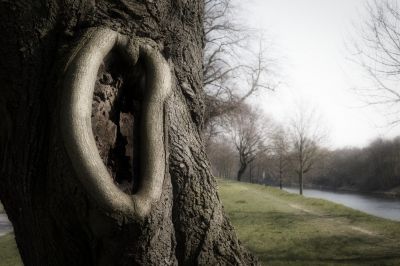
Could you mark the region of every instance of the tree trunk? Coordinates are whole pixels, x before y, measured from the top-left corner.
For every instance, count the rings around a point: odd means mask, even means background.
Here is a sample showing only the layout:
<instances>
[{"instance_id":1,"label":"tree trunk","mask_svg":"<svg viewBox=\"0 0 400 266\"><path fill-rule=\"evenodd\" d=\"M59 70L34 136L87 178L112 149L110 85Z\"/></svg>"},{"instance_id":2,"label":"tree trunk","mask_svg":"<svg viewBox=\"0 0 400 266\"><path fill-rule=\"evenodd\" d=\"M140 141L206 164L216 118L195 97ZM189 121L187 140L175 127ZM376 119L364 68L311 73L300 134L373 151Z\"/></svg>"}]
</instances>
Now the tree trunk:
<instances>
[{"instance_id":1,"label":"tree trunk","mask_svg":"<svg viewBox=\"0 0 400 266\"><path fill-rule=\"evenodd\" d=\"M247 164L241 164L237 174L237 181L239 181L239 183L242 179L242 177L246 170L247 166Z\"/></svg>"},{"instance_id":2,"label":"tree trunk","mask_svg":"<svg viewBox=\"0 0 400 266\"><path fill-rule=\"evenodd\" d=\"M204 108L202 86L202 22L203 2L178 0L140 1L71 1L44 0L40 1L2 1L0 5L1 37L0 108L1 121L0 130L0 198L14 227L17 244L25 265L246 265L257 264L252 255L242 248L231 225L224 214L214 178L211 173L200 136ZM99 29L106 29L128 39L141 40L147 45L144 49L159 51L171 71L171 94L164 103L162 112L151 114L162 117L162 126L157 124L156 130L165 134L158 152L165 155L162 177L160 195L151 203L149 212L136 216L128 215L126 211L106 208L107 202L98 200L102 196L92 192L102 188L103 184L97 180L92 181L100 187L89 187L85 175L74 165L82 162L70 155L71 144L64 140L65 130L59 123L66 123L61 117L68 93L64 79L67 70L76 67L74 61L83 51ZM149 161L150 165L144 164L141 151L150 152L139 144L153 145L152 139L144 141L143 127L155 127L142 121L142 113L146 113L145 98L146 93L139 90L144 82L146 90L153 83L152 76L157 74L157 69L147 65L148 58L140 59L135 66L128 59L136 56L122 53L118 44L100 66L94 91L92 121L93 135L102 160L113 181L113 190L123 198L134 198L130 195L142 190L153 176L143 177L143 173L152 172L151 164L159 164L161 160ZM104 45L109 41L100 39L94 47ZM123 90L127 86L134 90ZM154 103L150 100L150 110ZM129 206L137 211L136 206Z\"/></svg>"},{"instance_id":3,"label":"tree trunk","mask_svg":"<svg viewBox=\"0 0 400 266\"><path fill-rule=\"evenodd\" d=\"M281 191L283 187L282 186L282 170L280 170L279 175L279 181L280 189Z\"/></svg>"},{"instance_id":4,"label":"tree trunk","mask_svg":"<svg viewBox=\"0 0 400 266\"><path fill-rule=\"evenodd\" d=\"M301 170L299 173L299 194L302 195L303 195L303 173Z\"/></svg>"},{"instance_id":5,"label":"tree trunk","mask_svg":"<svg viewBox=\"0 0 400 266\"><path fill-rule=\"evenodd\" d=\"M250 163L249 175L249 179L250 183L253 183L252 176L252 170L253 166L252 168L252 163Z\"/></svg>"}]
</instances>

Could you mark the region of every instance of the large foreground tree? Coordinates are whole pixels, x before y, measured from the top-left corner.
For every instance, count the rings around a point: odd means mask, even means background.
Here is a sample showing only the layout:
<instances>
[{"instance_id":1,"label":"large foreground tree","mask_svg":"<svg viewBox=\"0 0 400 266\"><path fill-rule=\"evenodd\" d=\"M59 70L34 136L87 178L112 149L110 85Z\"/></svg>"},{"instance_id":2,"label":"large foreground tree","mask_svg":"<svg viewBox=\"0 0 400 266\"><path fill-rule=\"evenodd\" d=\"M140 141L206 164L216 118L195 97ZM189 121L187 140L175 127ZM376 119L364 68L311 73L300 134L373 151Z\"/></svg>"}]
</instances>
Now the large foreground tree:
<instances>
[{"instance_id":1,"label":"large foreground tree","mask_svg":"<svg viewBox=\"0 0 400 266\"><path fill-rule=\"evenodd\" d=\"M217 188L204 152L200 136L204 110L204 102L202 90L203 2L178 0L140 1L71 1L44 0L40 1L1 1L0 8L1 39L0 104L1 125L0 130L0 198L14 227L16 240L25 265L250 265L256 263L253 257L241 247L233 229L223 211L217 192Z\"/></svg>"}]
</instances>

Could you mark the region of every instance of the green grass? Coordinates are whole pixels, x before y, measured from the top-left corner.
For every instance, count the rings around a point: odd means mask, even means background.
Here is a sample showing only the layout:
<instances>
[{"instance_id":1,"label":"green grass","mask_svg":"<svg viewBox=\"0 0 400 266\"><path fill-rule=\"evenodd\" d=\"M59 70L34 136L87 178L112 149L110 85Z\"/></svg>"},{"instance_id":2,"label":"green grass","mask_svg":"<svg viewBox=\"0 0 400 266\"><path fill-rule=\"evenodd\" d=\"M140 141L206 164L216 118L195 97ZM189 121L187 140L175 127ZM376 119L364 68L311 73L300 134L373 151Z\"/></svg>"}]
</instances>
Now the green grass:
<instances>
[{"instance_id":1,"label":"green grass","mask_svg":"<svg viewBox=\"0 0 400 266\"><path fill-rule=\"evenodd\" d=\"M13 233L10 233L0 237L0 266L16 266L23 265L18 252Z\"/></svg>"},{"instance_id":2,"label":"green grass","mask_svg":"<svg viewBox=\"0 0 400 266\"><path fill-rule=\"evenodd\" d=\"M308 198L282 191L278 189L264 186L223 180L219 180L219 191L224 207L234 226L242 243L257 256L264 265L400 265L400 222L394 222L369 215L328 201Z\"/></svg>"},{"instance_id":3,"label":"green grass","mask_svg":"<svg viewBox=\"0 0 400 266\"><path fill-rule=\"evenodd\" d=\"M22 261L21 261L13 233L10 233L3 236L0 236L0 266L16 266L23 265ZM0 202L0 213L4 213L4 209L2 204Z\"/></svg>"},{"instance_id":4,"label":"green grass","mask_svg":"<svg viewBox=\"0 0 400 266\"><path fill-rule=\"evenodd\" d=\"M219 180L219 192L226 211L236 229L242 243L257 256L264 265L369 265L400 265L400 222L395 222L371 216L349 208L323 200L307 198L265 186ZM9 266L22 265L17 250L13 233L0 237L0 266Z\"/></svg>"}]
</instances>

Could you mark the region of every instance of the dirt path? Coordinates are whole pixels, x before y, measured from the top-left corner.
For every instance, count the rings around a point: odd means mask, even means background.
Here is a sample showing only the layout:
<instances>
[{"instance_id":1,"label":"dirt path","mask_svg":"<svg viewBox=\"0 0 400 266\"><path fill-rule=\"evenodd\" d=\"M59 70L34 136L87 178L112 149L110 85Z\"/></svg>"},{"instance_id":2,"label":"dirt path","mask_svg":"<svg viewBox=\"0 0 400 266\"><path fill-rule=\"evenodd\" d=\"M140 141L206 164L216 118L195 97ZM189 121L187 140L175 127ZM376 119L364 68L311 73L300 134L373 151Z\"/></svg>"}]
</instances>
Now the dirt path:
<instances>
[{"instance_id":1,"label":"dirt path","mask_svg":"<svg viewBox=\"0 0 400 266\"><path fill-rule=\"evenodd\" d=\"M320 215L320 214L314 211L312 211L306 208L305 207L298 204L289 203L289 206L295 209L300 210L307 213L314 215Z\"/></svg>"},{"instance_id":2,"label":"dirt path","mask_svg":"<svg viewBox=\"0 0 400 266\"><path fill-rule=\"evenodd\" d=\"M360 232L367 235L371 236L375 236L378 234L374 232L357 226L348 226L353 230L354 230L358 232Z\"/></svg>"}]
</instances>

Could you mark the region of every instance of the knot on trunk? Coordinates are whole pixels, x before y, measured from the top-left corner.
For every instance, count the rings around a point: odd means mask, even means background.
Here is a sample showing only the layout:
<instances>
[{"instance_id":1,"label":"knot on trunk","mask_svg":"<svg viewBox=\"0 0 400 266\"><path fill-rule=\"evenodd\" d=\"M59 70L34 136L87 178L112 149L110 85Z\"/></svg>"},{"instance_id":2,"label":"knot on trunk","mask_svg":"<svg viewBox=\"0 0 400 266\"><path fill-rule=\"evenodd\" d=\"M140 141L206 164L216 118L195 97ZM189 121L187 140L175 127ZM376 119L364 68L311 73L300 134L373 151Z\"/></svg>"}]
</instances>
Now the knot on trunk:
<instances>
[{"instance_id":1,"label":"knot on trunk","mask_svg":"<svg viewBox=\"0 0 400 266\"><path fill-rule=\"evenodd\" d=\"M164 103L171 92L171 75L169 65L161 54L157 45L150 39L126 36L106 28L93 28L86 33L66 66L63 84L63 96L60 113L60 126L65 148L79 180L95 204L110 214L117 214L141 220L145 218L150 212L152 204L160 198L166 169L166 149L165 145L166 129L164 122ZM114 104L118 99L123 101L116 111ZM139 84L134 92L131 87L133 83ZM127 80L116 78L119 73ZM101 116L104 121L95 120ZM122 94L118 91L123 87Z\"/></svg>"}]
</instances>

